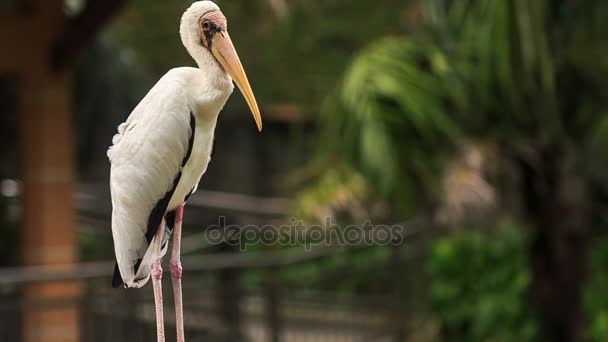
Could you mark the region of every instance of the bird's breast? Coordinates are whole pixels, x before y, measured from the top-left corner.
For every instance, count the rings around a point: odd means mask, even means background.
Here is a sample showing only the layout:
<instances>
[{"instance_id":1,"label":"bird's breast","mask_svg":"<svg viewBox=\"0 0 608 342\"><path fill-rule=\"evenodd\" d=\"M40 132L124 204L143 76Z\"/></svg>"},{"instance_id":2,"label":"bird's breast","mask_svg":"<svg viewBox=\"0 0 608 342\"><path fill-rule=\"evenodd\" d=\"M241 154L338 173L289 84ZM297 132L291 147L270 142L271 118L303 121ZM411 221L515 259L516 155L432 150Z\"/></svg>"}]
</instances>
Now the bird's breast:
<instances>
[{"instance_id":1,"label":"bird's breast","mask_svg":"<svg viewBox=\"0 0 608 342\"><path fill-rule=\"evenodd\" d=\"M196 121L192 151L181 170L181 176L174 193L168 206L167 211L171 211L184 202L184 200L197 186L202 176L205 172L209 163L213 145L215 122L210 123L199 119L195 119Z\"/></svg>"},{"instance_id":2,"label":"bird's breast","mask_svg":"<svg viewBox=\"0 0 608 342\"><path fill-rule=\"evenodd\" d=\"M219 113L225 104L232 91L233 87L232 82L228 79L227 83L220 86L208 78L208 75L197 69L192 70L188 69L188 73L191 77L187 87L188 100L189 106L193 112L195 123L194 140L192 146L191 154L181 169L180 179L168 206L167 210L171 211L184 202L184 200L197 186L209 163L213 145L214 133Z\"/></svg>"}]
</instances>

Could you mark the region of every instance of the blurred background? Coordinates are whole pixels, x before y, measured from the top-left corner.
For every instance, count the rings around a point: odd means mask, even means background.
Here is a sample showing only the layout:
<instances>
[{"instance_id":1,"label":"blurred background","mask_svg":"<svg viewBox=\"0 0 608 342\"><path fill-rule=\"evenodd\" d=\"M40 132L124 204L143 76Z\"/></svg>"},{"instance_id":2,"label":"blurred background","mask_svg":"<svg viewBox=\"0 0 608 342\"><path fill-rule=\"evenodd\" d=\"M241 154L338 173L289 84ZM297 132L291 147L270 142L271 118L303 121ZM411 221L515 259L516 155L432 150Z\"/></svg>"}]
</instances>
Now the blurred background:
<instances>
[{"instance_id":1,"label":"blurred background","mask_svg":"<svg viewBox=\"0 0 608 342\"><path fill-rule=\"evenodd\" d=\"M191 341L608 341L608 2L601 0L379 0L373 1L217 0L229 22L232 37L258 99L264 119L264 132L258 134L243 97L236 91L219 118L212 163L186 209L183 248L186 337ZM156 81L171 67L193 65L178 37L178 20L192 0L1 0L0 5L0 235L0 341L150 341L156 338L151 284L142 289L112 289L113 254L106 150L117 127ZM243 249L234 243L209 243L205 236L223 217L227 225L278 226L303 221L299 230L305 237L313 224L343 232L351 225L400 227L402 232L381 243L281 243L276 236ZM167 340L174 339L173 303L168 281L164 291Z\"/></svg>"}]
</instances>

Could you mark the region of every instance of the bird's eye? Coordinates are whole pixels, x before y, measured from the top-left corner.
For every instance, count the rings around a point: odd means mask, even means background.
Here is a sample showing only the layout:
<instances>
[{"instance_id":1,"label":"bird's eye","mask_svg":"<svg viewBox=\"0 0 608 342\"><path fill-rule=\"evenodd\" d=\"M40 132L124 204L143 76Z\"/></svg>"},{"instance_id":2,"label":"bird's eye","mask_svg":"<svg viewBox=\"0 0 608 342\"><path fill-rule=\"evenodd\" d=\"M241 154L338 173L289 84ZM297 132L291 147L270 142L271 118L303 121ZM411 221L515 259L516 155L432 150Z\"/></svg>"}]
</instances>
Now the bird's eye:
<instances>
[{"instance_id":1,"label":"bird's eye","mask_svg":"<svg viewBox=\"0 0 608 342\"><path fill-rule=\"evenodd\" d=\"M210 24L209 20L204 20L202 24L202 28L205 30L209 30L211 28L211 24Z\"/></svg>"}]
</instances>

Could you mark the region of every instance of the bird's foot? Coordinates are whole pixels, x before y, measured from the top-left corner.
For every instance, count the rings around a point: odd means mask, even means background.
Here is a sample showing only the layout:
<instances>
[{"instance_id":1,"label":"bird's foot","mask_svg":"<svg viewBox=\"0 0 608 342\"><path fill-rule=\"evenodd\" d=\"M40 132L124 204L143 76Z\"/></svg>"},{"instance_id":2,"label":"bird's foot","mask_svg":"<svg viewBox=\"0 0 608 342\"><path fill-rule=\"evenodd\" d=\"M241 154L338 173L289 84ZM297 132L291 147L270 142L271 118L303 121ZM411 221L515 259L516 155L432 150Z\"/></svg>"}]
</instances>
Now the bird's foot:
<instances>
[{"instance_id":1,"label":"bird's foot","mask_svg":"<svg viewBox=\"0 0 608 342\"><path fill-rule=\"evenodd\" d=\"M178 258L177 260L171 260L170 263L170 270L173 277L174 278L181 279L182 277L182 273L183 269L182 268L181 262Z\"/></svg>"},{"instance_id":2,"label":"bird's foot","mask_svg":"<svg viewBox=\"0 0 608 342\"><path fill-rule=\"evenodd\" d=\"M160 260L157 260L153 262L150 267L152 277L156 279L161 279L162 277L163 271Z\"/></svg>"}]
</instances>

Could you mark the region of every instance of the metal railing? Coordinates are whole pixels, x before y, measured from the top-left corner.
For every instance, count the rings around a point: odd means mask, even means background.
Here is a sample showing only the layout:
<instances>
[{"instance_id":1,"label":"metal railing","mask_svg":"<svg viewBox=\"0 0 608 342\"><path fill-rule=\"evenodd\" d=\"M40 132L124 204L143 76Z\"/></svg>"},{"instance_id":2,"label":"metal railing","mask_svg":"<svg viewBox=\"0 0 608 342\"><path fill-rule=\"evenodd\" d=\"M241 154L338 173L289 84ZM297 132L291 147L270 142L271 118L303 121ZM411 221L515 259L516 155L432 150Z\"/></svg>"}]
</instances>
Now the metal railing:
<instances>
[{"instance_id":1,"label":"metal railing","mask_svg":"<svg viewBox=\"0 0 608 342\"><path fill-rule=\"evenodd\" d=\"M403 305L395 296L348 295L341 293L323 292L282 287L276 273L292 265L311 262L366 246L337 247L327 246L305 251L299 248L251 253L226 252L200 255L186 255L182 257L184 272L183 285L186 335L189 341L261 341L283 342L342 341L400 341L404 324ZM12 342L21 340L21 317L29 311L52 308L74 308L78 310L80 341L155 341L155 316L151 286L140 289L112 289L110 285L114 261L104 261L55 266L0 269L0 342ZM247 211L262 203L267 210L262 215L280 215L287 203L280 199L267 200L239 195L221 194L206 202L194 201L193 205L207 209L220 207L224 210ZM40 282L62 282L78 282L80 290L76 296L68 298L57 298L52 301L23 303L21 294L23 287ZM110 213L85 193L78 195L81 218L92 216L103 218ZM167 339L172 340L175 335L170 281L164 286ZM254 287L244 288L240 279L244 271L257 270L263 274L264 280ZM225 208L235 201L241 204L237 207Z\"/></svg>"}]
</instances>

